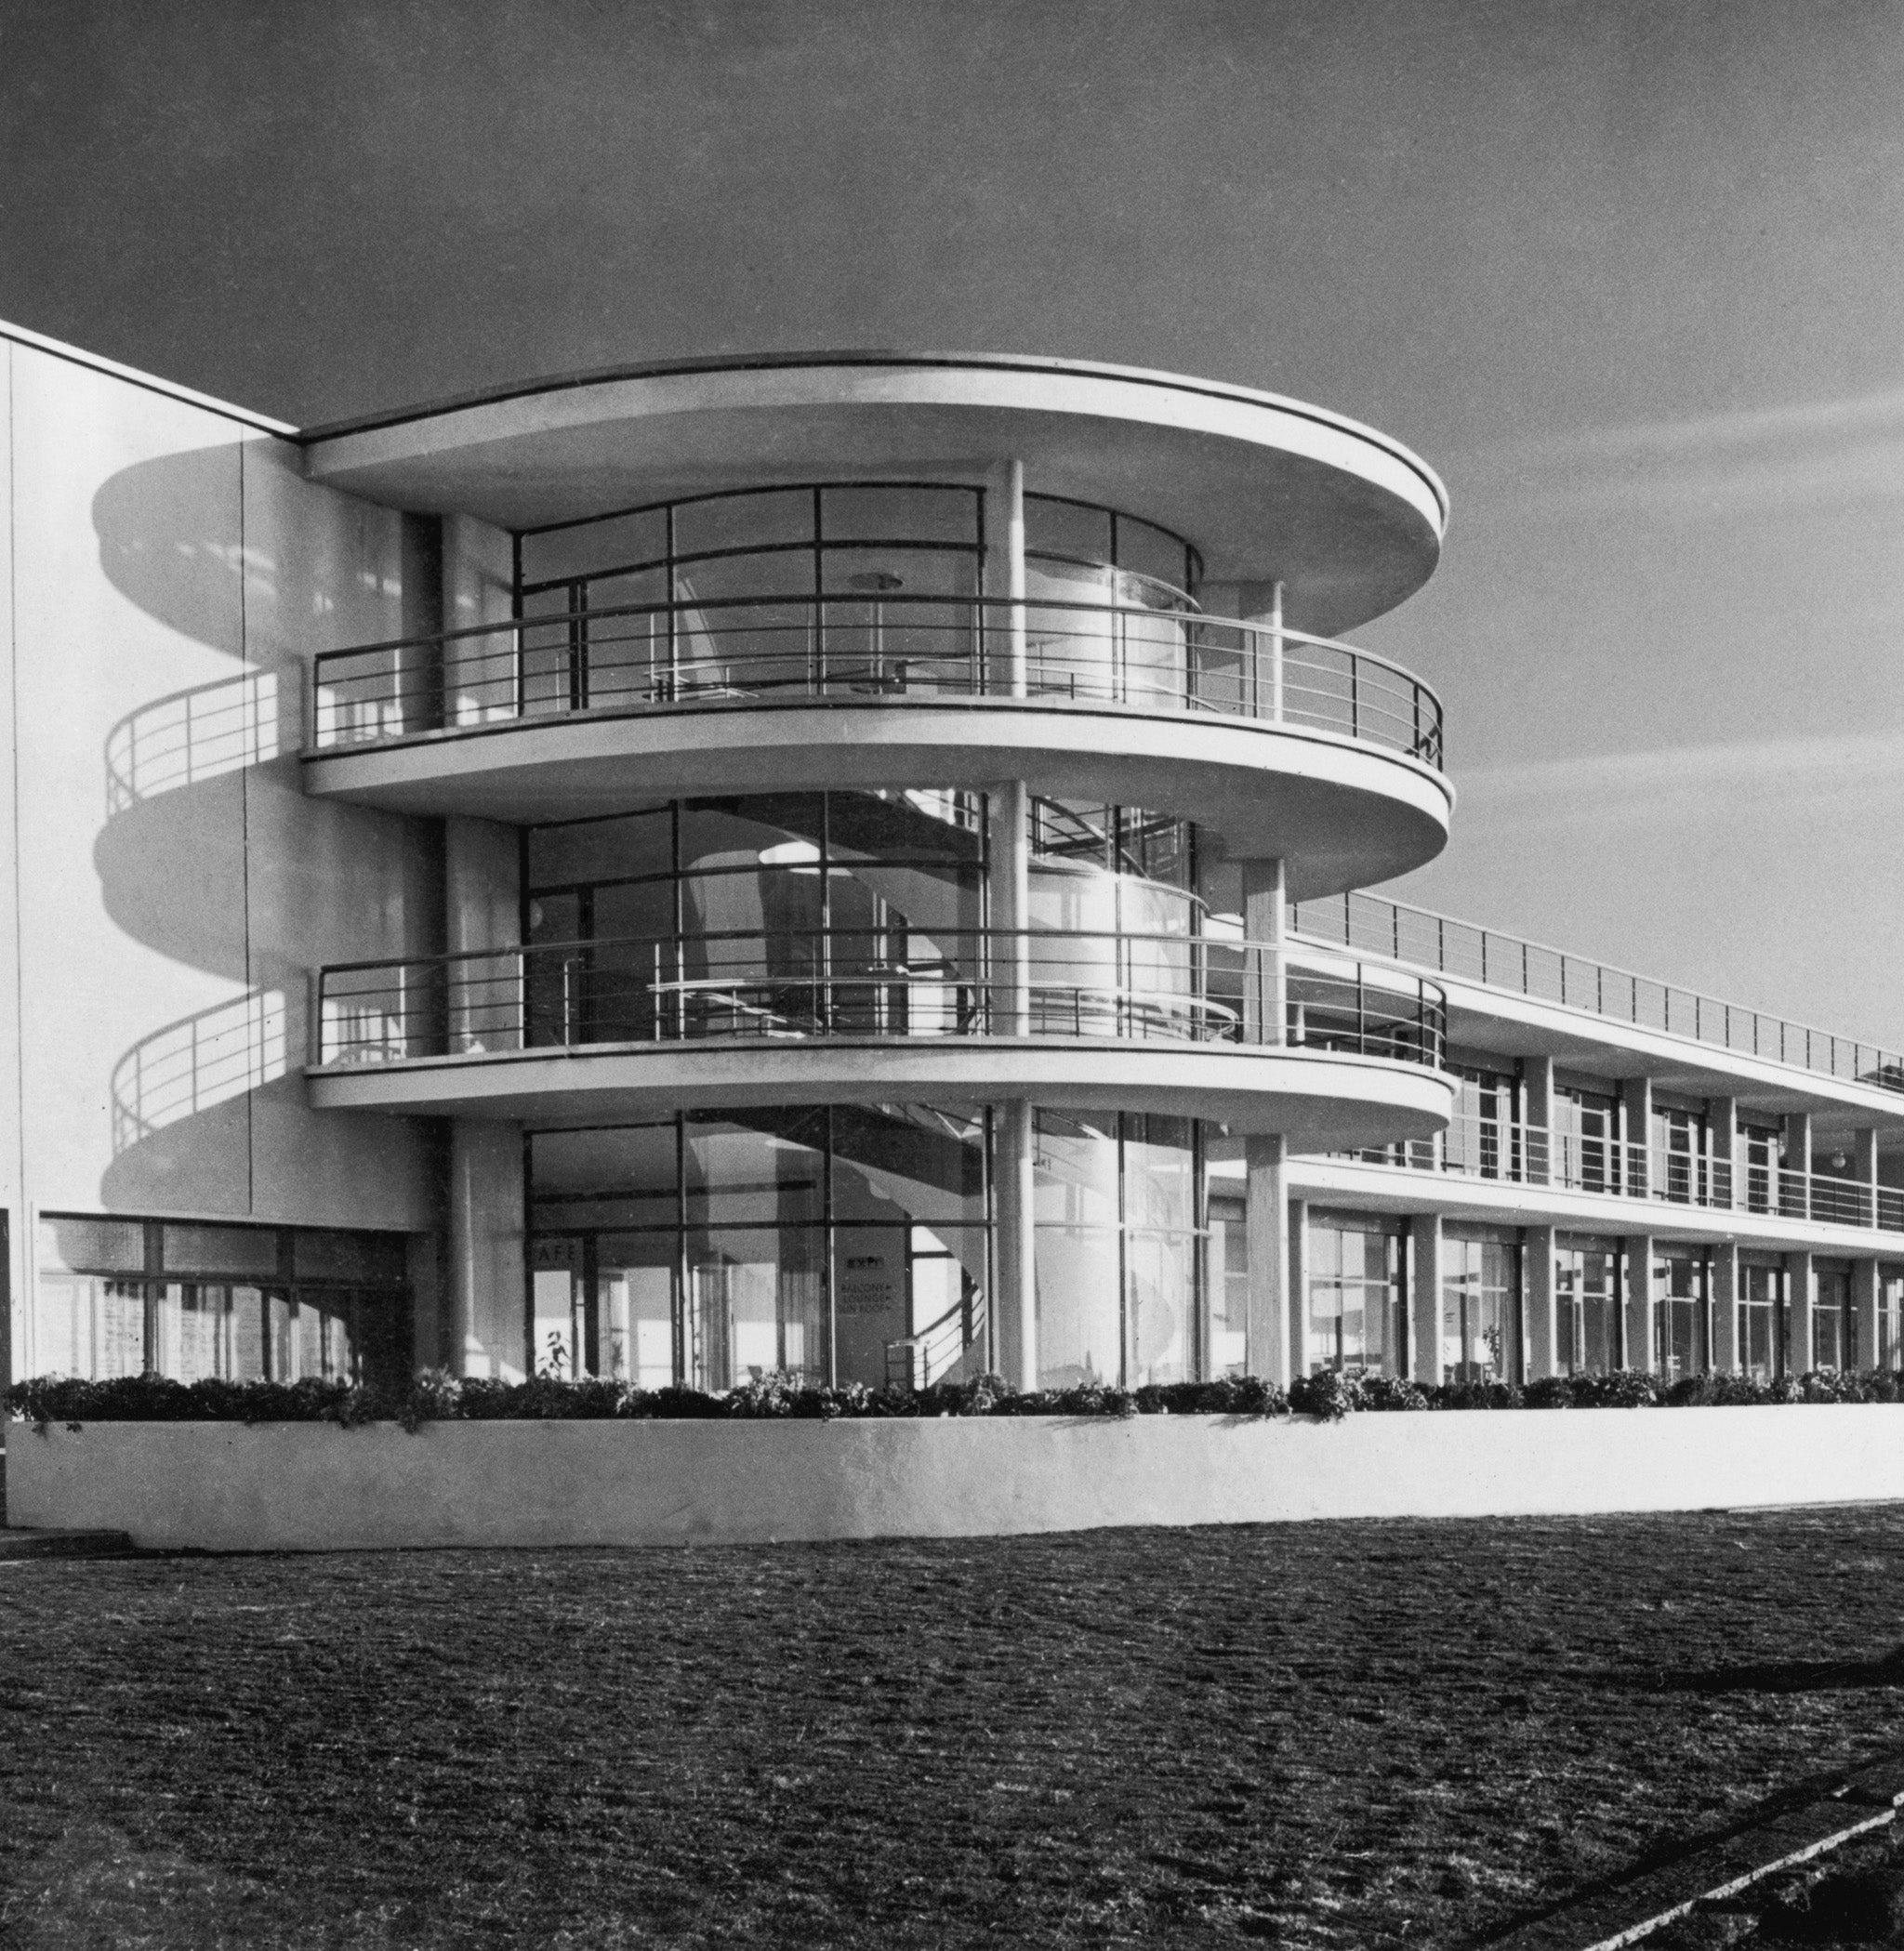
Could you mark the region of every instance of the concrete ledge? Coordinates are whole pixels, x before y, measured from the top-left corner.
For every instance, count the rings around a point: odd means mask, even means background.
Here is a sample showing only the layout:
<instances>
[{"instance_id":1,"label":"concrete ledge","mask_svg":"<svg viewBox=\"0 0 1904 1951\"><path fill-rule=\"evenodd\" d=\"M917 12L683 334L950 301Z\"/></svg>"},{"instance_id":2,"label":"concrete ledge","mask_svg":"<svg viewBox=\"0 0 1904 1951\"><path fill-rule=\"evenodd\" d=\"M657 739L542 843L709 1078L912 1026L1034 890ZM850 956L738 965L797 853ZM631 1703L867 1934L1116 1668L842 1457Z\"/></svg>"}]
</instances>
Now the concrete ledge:
<instances>
[{"instance_id":1,"label":"concrete ledge","mask_svg":"<svg viewBox=\"0 0 1904 1951\"><path fill-rule=\"evenodd\" d=\"M1730 1408L1362 1415L1339 1424L1210 1417L806 1422L509 1422L430 1424L415 1436L395 1426L89 1423L80 1430L15 1428L8 1448L9 1517L23 1526L126 1530L139 1546L243 1550L451 1547L575 1547L1023 1534L1120 1526L1283 1522L1324 1518L1562 1514L1904 1499L1904 1404L1792 1405Z\"/></svg>"}]
</instances>

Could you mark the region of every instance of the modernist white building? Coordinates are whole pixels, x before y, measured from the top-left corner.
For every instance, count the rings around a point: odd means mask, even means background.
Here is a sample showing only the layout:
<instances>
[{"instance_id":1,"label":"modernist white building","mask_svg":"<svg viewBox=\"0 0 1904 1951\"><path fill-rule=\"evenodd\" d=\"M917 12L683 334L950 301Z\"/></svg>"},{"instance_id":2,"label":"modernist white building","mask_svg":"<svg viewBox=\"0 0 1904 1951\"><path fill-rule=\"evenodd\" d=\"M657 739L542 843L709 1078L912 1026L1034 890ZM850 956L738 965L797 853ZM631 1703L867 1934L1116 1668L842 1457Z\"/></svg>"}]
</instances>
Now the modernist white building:
<instances>
[{"instance_id":1,"label":"modernist white building","mask_svg":"<svg viewBox=\"0 0 1904 1951\"><path fill-rule=\"evenodd\" d=\"M7 730L0 838L17 895L0 910L0 1186L9 1231L9 1374L264 1376L580 1372L724 1389L756 1372L913 1384L993 1368L1025 1387L1363 1366L1417 1377L1898 1364L1904 1275L1904 1062L1884 1053L1389 903L1366 892L1439 852L1455 801L1431 683L1342 639L1419 589L1437 562L1448 501L1429 468L1390 439L1328 412L1233 387L1057 360L852 354L732 359L586 376L301 433L13 331L6 336Z\"/></svg>"}]
</instances>

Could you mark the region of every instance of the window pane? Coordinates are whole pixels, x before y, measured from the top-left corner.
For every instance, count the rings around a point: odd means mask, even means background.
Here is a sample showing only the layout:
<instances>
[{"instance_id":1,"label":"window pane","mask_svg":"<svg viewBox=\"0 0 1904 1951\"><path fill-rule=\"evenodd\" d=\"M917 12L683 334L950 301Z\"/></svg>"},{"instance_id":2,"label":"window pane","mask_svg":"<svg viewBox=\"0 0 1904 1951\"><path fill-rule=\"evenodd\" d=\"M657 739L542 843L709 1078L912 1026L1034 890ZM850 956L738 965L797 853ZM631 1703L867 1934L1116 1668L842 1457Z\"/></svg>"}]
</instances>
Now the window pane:
<instances>
[{"instance_id":1,"label":"window pane","mask_svg":"<svg viewBox=\"0 0 1904 1951\"><path fill-rule=\"evenodd\" d=\"M976 490L956 488L873 486L825 489L822 498L822 529L827 544L856 540L936 541L975 548L979 545L980 498Z\"/></svg>"},{"instance_id":2,"label":"window pane","mask_svg":"<svg viewBox=\"0 0 1904 1951\"><path fill-rule=\"evenodd\" d=\"M1037 1309L1039 1387L1062 1389L1087 1381L1116 1383L1122 1367L1119 1295L1119 1240L1115 1226L1087 1227L1039 1223L1036 1229Z\"/></svg>"},{"instance_id":3,"label":"window pane","mask_svg":"<svg viewBox=\"0 0 1904 1951\"><path fill-rule=\"evenodd\" d=\"M522 577L526 586L658 560L666 555L666 515L658 508L629 515L621 515L522 537Z\"/></svg>"},{"instance_id":4,"label":"window pane","mask_svg":"<svg viewBox=\"0 0 1904 1951\"><path fill-rule=\"evenodd\" d=\"M686 1127L687 1209L690 1219L731 1226L746 1223L790 1224L821 1221L826 1122L826 1112L801 1108L747 1113L730 1119L712 1114L693 1114Z\"/></svg>"},{"instance_id":5,"label":"window pane","mask_svg":"<svg viewBox=\"0 0 1904 1951\"><path fill-rule=\"evenodd\" d=\"M705 551L754 547L765 545L809 543L813 540L814 495L810 488L748 492L680 503L675 506L675 551L677 560Z\"/></svg>"},{"instance_id":6,"label":"window pane","mask_svg":"<svg viewBox=\"0 0 1904 1951\"><path fill-rule=\"evenodd\" d=\"M791 1225L753 1229L689 1230L685 1242L687 1285L685 1315L687 1379L693 1386L720 1391L776 1370L813 1381L825 1380L828 1359L822 1258L826 1237L823 1227Z\"/></svg>"},{"instance_id":7,"label":"window pane","mask_svg":"<svg viewBox=\"0 0 1904 1951\"><path fill-rule=\"evenodd\" d=\"M403 1285L407 1276L406 1239L403 1235L358 1233L300 1231L294 1234L293 1271L297 1278L355 1284Z\"/></svg>"},{"instance_id":8,"label":"window pane","mask_svg":"<svg viewBox=\"0 0 1904 1951\"><path fill-rule=\"evenodd\" d=\"M528 835L528 886L533 890L673 873L673 818L671 809L664 808L619 818L530 828Z\"/></svg>"},{"instance_id":9,"label":"window pane","mask_svg":"<svg viewBox=\"0 0 1904 1951\"><path fill-rule=\"evenodd\" d=\"M278 1234L270 1229L167 1225L163 1228L163 1266L169 1272L231 1272L270 1277L278 1271Z\"/></svg>"},{"instance_id":10,"label":"window pane","mask_svg":"<svg viewBox=\"0 0 1904 1951\"><path fill-rule=\"evenodd\" d=\"M596 1246L597 1363L600 1373L643 1389L659 1389L675 1380L674 1297L680 1234L672 1229L661 1233L602 1235Z\"/></svg>"},{"instance_id":11,"label":"window pane","mask_svg":"<svg viewBox=\"0 0 1904 1951\"><path fill-rule=\"evenodd\" d=\"M836 1220L939 1221L956 1225L982 1225L985 1220L985 1133L982 1114L972 1109L942 1111L921 1106L840 1106L833 1111L833 1208Z\"/></svg>"},{"instance_id":12,"label":"window pane","mask_svg":"<svg viewBox=\"0 0 1904 1951\"><path fill-rule=\"evenodd\" d=\"M139 1223L87 1219L46 1217L41 1221L41 1265L80 1271L139 1272L144 1269L144 1229Z\"/></svg>"},{"instance_id":13,"label":"window pane","mask_svg":"<svg viewBox=\"0 0 1904 1951\"><path fill-rule=\"evenodd\" d=\"M1028 553L1059 557L1091 563L1108 564L1112 561L1111 519L1107 511L1034 494L1025 495L1025 546Z\"/></svg>"}]
</instances>

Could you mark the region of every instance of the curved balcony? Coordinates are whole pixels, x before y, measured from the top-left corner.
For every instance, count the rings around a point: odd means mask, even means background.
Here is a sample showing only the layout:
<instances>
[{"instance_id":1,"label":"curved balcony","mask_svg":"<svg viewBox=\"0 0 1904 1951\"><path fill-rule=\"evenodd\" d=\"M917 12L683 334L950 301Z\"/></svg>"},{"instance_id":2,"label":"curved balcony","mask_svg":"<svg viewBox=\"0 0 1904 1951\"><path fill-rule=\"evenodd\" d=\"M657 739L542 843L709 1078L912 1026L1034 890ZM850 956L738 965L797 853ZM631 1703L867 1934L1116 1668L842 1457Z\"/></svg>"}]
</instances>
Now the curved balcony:
<instances>
[{"instance_id":1,"label":"curved balcony","mask_svg":"<svg viewBox=\"0 0 1904 1951\"><path fill-rule=\"evenodd\" d=\"M1445 842L1452 792L1441 775L1444 715L1434 691L1388 659L1324 638L1177 611L1112 604L896 596L752 600L579 611L329 653L316 660L306 790L426 815L466 813L521 824L625 810L632 798L826 786L891 789L1025 777L1050 794L1149 807L1198 822L1235 857L1285 857L1291 897L1307 898L1400 874L1433 857Z\"/></svg>"},{"instance_id":2,"label":"curved balcony","mask_svg":"<svg viewBox=\"0 0 1904 1951\"><path fill-rule=\"evenodd\" d=\"M1252 944L1184 936L996 930L916 934L833 929L589 941L329 968L320 977L320 1067L307 1074L316 1105L577 1124L693 1106L931 1100L936 1095L1091 1110L1139 1109L1207 1118L1316 1146L1427 1136L1447 1125L1453 1092L1441 1069L1446 1009L1437 986L1395 968L1306 955L1284 972L1280 1024L1273 953Z\"/></svg>"}]
</instances>

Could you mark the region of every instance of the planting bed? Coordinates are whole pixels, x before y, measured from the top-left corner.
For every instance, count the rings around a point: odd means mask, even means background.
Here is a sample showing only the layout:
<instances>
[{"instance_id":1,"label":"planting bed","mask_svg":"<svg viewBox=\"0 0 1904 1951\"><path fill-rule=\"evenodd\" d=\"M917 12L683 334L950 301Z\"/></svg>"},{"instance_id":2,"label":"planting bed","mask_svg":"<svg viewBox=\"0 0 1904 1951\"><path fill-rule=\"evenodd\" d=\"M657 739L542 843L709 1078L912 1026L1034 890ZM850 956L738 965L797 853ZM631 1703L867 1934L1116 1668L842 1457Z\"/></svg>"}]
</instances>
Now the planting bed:
<instances>
[{"instance_id":1,"label":"planting bed","mask_svg":"<svg viewBox=\"0 0 1904 1951\"><path fill-rule=\"evenodd\" d=\"M1904 1511L1895 1508L1695 1517L1333 1523L953 1541L628 1551L33 1562L0 1568L0 1941L10 1946L933 1945L1152 1944L1463 1944L1498 1932L1591 1880L1735 1821L1771 1794L1903 1744Z\"/></svg>"}]
</instances>

